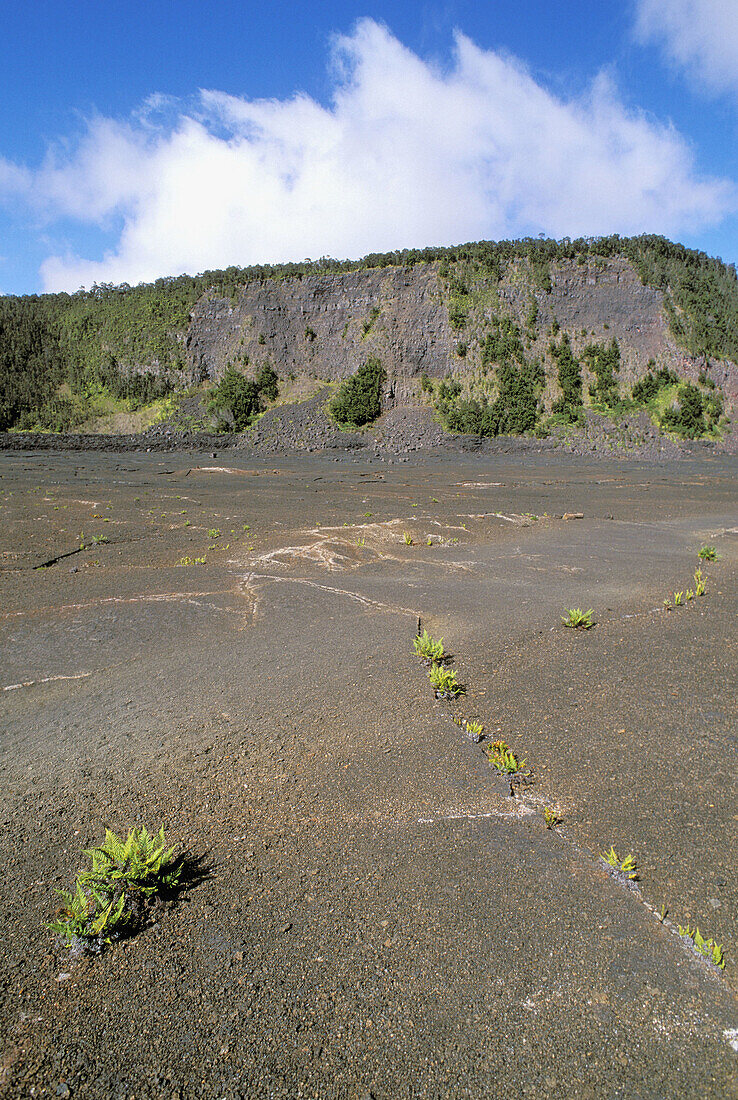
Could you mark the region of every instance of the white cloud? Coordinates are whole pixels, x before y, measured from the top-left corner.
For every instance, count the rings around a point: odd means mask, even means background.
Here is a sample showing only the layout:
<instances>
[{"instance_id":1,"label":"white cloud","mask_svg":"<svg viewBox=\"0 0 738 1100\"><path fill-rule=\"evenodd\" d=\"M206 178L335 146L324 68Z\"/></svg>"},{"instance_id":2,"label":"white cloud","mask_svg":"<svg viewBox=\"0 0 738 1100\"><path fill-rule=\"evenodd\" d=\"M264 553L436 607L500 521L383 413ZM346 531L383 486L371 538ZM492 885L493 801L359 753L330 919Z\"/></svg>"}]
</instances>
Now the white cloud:
<instances>
[{"instance_id":1,"label":"white cloud","mask_svg":"<svg viewBox=\"0 0 738 1100\"><path fill-rule=\"evenodd\" d=\"M371 251L545 232L554 236L652 231L674 236L718 222L736 203L728 182L698 177L689 147L676 131L624 106L611 82L600 76L584 98L565 101L549 93L515 60L481 49L462 34L456 36L452 66L445 73L421 60L375 22L363 19L350 36L337 37L333 45L334 95L327 108L302 94L288 100L254 101L205 90L189 105L153 96L127 123L94 118L83 140L70 152L53 154L34 174L7 166L15 184L48 220L63 216L104 227L122 225L114 250L97 262L72 255L48 257L42 268L46 289L72 289L94 282L135 282L184 271L330 255L356 257Z\"/></svg>"},{"instance_id":2,"label":"white cloud","mask_svg":"<svg viewBox=\"0 0 738 1100\"><path fill-rule=\"evenodd\" d=\"M636 0L636 32L641 40L660 42L671 60L688 71L694 81L716 91L738 90L738 3L734 0Z\"/></svg>"}]
</instances>

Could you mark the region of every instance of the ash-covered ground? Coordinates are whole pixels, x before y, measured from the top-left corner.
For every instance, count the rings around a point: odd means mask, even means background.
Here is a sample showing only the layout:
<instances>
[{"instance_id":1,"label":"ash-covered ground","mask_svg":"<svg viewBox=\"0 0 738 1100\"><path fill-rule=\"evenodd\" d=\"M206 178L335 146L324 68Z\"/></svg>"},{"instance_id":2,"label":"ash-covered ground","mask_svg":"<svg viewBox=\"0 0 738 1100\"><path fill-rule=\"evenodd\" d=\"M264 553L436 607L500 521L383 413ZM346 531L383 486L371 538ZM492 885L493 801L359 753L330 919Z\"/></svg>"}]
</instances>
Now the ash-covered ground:
<instances>
[{"instance_id":1,"label":"ash-covered ground","mask_svg":"<svg viewBox=\"0 0 738 1100\"><path fill-rule=\"evenodd\" d=\"M10 1097L556 1097L725 1098L738 1088L738 932L736 928L736 459L707 453L668 465L579 458L552 453L411 455L400 465L363 452L272 458L231 450L213 459L201 453L4 453L0 470L0 684L3 928L0 1087ZM199 860L204 875L141 932L95 958L71 958L44 926L83 862L80 852L112 829L163 825L170 840ZM419 621L446 645L466 692L456 702L436 699L412 644ZM531 780L511 788L454 720L475 719L525 759ZM719 972L689 950L676 928L688 923L725 945L726 969ZM662 601L690 587L703 544L715 545L720 560L704 566L707 593L668 611ZM638 863L637 891L610 875L599 854L612 846ZM560 617L569 607L594 608L595 629L566 631ZM545 828L544 806L562 818L555 830Z\"/></svg>"}]
</instances>

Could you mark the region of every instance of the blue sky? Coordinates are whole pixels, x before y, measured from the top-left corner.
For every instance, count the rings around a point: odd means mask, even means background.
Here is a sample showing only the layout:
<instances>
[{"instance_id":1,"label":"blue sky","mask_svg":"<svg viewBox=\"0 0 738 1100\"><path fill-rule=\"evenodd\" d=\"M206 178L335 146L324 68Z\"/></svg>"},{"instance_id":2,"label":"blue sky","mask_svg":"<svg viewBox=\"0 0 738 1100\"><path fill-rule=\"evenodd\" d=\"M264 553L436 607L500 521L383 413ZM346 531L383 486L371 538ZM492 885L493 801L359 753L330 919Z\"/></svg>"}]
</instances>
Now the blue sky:
<instances>
[{"instance_id":1,"label":"blue sky","mask_svg":"<svg viewBox=\"0 0 738 1100\"><path fill-rule=\"evenodd\" d=\"M738 259L738 5L732 0L513 0L302 4L180 0L35 0L7 8L0 51L0 292L25 293L105 282L132 282L212 267L331 255L354 257L373 250L515 236L658 232L734 262Z\"/></svg>"}]
</instances>

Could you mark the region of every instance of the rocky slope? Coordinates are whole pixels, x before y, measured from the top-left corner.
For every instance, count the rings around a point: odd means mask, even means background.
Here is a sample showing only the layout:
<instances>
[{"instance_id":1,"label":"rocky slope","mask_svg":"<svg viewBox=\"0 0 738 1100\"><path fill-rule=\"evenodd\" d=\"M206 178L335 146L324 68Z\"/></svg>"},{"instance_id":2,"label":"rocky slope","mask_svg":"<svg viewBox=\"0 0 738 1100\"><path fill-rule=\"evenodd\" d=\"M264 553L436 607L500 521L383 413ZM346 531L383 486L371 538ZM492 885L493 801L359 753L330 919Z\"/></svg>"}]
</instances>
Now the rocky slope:
<instances>
[{"instance_id":1,"label":"rocky slope","mask_svg":"<svg viewBox=\"0 0 738 1100\"><path fill-rule=\"evenodd\" d=\"M462 379L480 369L483 339L493 317L508 316L527 334L529 355L540 358L547 370L546 403L550 407L558 393L555 369L548 350L553 325L568 333L575 356L589 343L618 341L621 357L620 388L625 393L646 371L649 360L695 382L702 371L722 390L729 410L738 402L738 368L732 362L687 354L672 334L664 306L665 292L643 284L629 261L622 258L589 257L584 263L567 259L550 265L550 289L538 288L527 261L514 262L497 285L473 272L466 273L468 310L462 327L452 325L453 293L439 263L262 281L245 286L234 299L205 293L195 306L184 343L189 375L219 380L229 363L251 374L268 361L283 379L299 374L331 382L346 378L371 356L379 358L388 374L384 398L387 407L418 402L422 375L439 380L451 374ZM585 385L592 380L583 368Z\"/></svg>"}]
</instances>

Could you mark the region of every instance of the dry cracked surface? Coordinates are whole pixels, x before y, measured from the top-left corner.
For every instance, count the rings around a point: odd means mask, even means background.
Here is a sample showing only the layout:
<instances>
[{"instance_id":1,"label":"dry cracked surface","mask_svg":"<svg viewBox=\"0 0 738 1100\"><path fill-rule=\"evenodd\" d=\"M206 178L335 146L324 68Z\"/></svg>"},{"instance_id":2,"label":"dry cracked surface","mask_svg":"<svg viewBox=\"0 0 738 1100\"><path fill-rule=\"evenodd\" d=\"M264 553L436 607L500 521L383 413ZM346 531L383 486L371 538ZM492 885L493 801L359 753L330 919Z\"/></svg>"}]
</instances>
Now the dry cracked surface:
<instances>
[{"instance_id":1,"label":"dry cracked surface","mask_svg":"<svg viewBox=\"0 0 738 1100\"><path fill-rule=\"evenodd\" d=\"M738 929L736 925L736 603L738 564L735 458L708 456L669 466L577 460L560 455L417 458L393 468L367 458L310 456L258 462L242 455L3 454L0 469L0 695L3 874L0 895L3 928L0 1092L11 1097L446 1097L719 1098L738 1094ZM68 887L103 827L160 826L199 862L200 876L135 937L114 943L99 957L73 958L44 926L55 913L55 889ZM419 621L446 644L465 695L436 700L412 645ZM511 787L456 723L473 718L527 761L531 779ZM705 566L707 593L668 611L662 600L690 587L701 545L715 545L720 559ZM688 923L725 946L722 972L694 954L677 930ZM598 854L611 846L639 864L635 890L609 873ZM566 607L594 608L595 630L566 631L560 617ZM547 830L542 811L547 805L562 824Z\"/></svg>"}]
</instances>

